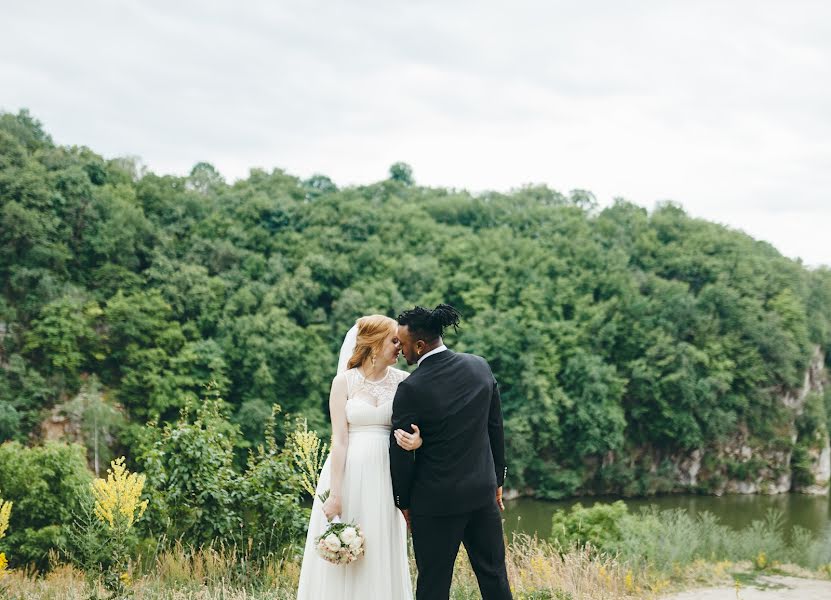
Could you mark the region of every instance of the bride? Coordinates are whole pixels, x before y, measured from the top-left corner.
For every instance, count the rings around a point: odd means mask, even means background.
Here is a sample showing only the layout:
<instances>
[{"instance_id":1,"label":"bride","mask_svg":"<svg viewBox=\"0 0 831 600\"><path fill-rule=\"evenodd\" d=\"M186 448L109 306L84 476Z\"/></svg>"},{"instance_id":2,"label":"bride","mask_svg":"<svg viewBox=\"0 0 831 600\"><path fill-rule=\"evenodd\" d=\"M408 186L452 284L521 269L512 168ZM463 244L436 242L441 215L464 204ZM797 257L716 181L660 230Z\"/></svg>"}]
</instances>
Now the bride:
<instances>
[{"instance_id":1,"label":"bride","mask_svg":"<svg viewBox=\"0 0 831 600\"><path fill-rule=\"evenodd\" d=\"M316 497L313 504L303 558L297 600L410 600L413 596L407 556L406 522L394 503L388 456L391 425L392 403L398 385L409 373L393 368L400 351L396 321L381 314L361 317L347 335L342 347L337 376L333 379L329 402L333 434L330 453L321 471L316 496L329 489L329 498L323 503ZM345 522L355 521L362 529L365 540L365 555L349 565L331 565L315 553L315 540L335 515ZM418 449L422 443L418 428L414 427L414 434L396 432L397 443L406 450Z\"/></svg>"}]
</instances>

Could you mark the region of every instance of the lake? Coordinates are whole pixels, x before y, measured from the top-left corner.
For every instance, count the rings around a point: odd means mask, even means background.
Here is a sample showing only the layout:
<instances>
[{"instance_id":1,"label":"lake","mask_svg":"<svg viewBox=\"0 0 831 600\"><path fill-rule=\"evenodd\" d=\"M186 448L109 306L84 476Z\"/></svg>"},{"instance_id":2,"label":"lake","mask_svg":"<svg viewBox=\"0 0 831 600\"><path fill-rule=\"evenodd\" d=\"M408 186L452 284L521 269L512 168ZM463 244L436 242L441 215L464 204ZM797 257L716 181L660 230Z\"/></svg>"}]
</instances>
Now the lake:
<instances>
[{"instance_id":1,"label":"lake","mask_svg":"<svg viewBox=\"0 0 831 600\"><path fill-rule=\"evenodd\" d=\"M811 496L800 494L782 494L778 495L726 495L721 497L697 495L668 495L645 498L623 498L599 496L574 498L561 501L545 501L523 498L512 500L505 503L506 509L503 514L506 532L509 538L513 532L536 533L542 537L548 537L551 529L551 517L554 511L560 509L570 509L577 501L588 507L597 502L611 502L621 499L628 505L630 512L638 512L640 508L655 505L662 509L684 508L692 514L708 511L716 515L722 523L737 529L747 526L754 520L763 519L768 509L776 509L782 512L787 533L796 524L817 533L831 523L831 502L828 496Z\"/></svg>"}]
</instances>

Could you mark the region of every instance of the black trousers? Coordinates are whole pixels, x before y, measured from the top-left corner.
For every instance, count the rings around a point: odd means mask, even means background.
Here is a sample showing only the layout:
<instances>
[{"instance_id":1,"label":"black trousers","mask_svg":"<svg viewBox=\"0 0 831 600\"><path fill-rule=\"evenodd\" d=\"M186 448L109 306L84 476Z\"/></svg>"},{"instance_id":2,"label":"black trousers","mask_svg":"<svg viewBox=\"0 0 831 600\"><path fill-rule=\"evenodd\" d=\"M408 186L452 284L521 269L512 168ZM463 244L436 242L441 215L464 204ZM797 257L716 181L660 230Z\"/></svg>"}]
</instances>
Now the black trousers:
<instances>
[{"instance_id":1,"label":"black trousers","mask_svg":"<svg viewBox=\"0 0 831 600\"><path fill-rule=\"evenodd\" d=\"M449 596L454 565L460 543L464 544L478 583L483 600L512 600L507 576L501 514L495 502L465 514L447 516L411 515L411 529L418 572L416 600L447 600Z\"/></svg>"}]
</instances>

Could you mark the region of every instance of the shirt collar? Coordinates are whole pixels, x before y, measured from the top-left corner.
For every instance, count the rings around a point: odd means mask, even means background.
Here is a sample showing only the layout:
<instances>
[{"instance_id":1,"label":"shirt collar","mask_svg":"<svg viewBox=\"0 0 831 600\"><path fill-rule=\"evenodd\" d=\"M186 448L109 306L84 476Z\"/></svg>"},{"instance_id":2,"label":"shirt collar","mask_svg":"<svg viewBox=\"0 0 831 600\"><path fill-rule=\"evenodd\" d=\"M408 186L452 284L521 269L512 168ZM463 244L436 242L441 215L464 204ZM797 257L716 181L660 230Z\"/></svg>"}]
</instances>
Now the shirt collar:
<instances>
[{"instance_id":1,"label":"shirt collar","mask_svg":"<svg viewBox=\"0 0 831 600\"><path fill-rule=\"evenodd\" d=\"M434 349L427 353L418 360L417 363L418 367L427 357L437 354L443 351L446 351L447 349L446 345L442 344L442 345Z\"/></svg>"}]
</instances>

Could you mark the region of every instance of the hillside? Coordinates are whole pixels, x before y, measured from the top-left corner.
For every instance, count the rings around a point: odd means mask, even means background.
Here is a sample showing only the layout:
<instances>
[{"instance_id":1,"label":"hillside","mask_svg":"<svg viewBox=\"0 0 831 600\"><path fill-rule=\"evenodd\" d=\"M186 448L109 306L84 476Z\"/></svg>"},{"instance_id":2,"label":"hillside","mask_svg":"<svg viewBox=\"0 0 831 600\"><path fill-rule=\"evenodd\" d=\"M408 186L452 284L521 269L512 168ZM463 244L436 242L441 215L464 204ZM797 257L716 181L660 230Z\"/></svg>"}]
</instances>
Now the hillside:
<instances>
[{"instance_id":1,"label":"hillside","mask_svg":"<svg viewBox=\"0 0 831 600\"><path fill-rule=\"evenodd\" d=\"M651 212L622 199L602 210L587 191L564 195L540 185L483 194L418 186L406 164L393 165L388 179L366 186L339 188L323 174L303 180L281 171L252 170L247 178L229 185L210 164L198 163L187 178L153 174L128 159L105 159L86 147L57 147L39 122L24 112L0 115L0 441L14 439L34 445L46 437L65 436L85 443L91 462L129 448L147 420L169 421L213 379L250 445L262 439L264 422L274 402L326 432L326 400L342 336L358 315L376 312L393 315L414 304L453 303L464 315L462 330L447 341L455 348L488 358L503 390L511 489L553 499L587 491L635 494L690 490L708 493L803 490L827 493L829 392L825 367L831 346L831 270L809 270L741 232L688 216L680 206L665 203Z\"/></svg>"}]
</instances>

